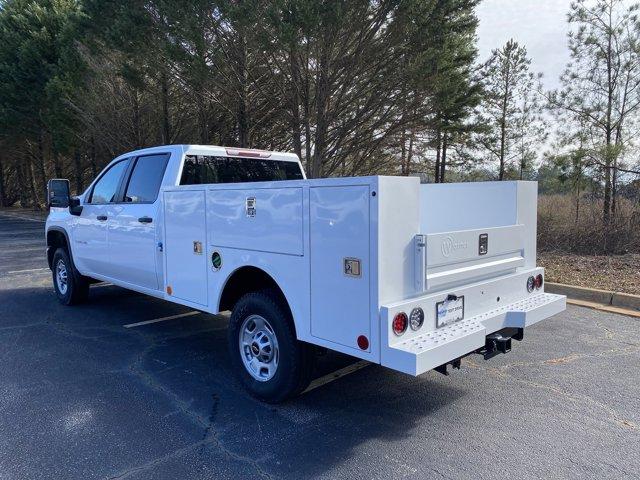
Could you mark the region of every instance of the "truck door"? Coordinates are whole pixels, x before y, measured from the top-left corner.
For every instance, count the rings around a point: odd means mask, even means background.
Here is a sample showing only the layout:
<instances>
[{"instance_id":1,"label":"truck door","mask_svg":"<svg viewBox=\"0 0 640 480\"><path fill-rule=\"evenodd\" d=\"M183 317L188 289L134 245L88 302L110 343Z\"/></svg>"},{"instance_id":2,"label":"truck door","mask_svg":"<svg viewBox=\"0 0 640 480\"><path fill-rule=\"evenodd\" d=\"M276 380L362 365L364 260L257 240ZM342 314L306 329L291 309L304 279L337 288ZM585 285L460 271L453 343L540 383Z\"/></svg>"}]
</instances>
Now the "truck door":
<instances>
[{"instance_id":1,"label":"truck door","mask_svg":"<svg viewBox=\"0 0 640 480\"><path fill-rule=\"evenodd\" d=\"M81 272L88 275L95 274L107 276L109 268L109 261L107 253L107 227L109 218L113 216L119 188L123 177L129 165L129 158L113 164L103 172L87 196L83 205L83 209L80 216L76 218L72 234L72 254L77 267Z\"/></svg>"},{"instance_id":2,"label":"truck door","mask_svg":"<svg viewBox=\"0 0 640 480\"><path fill-rule=\"evenodd\" d=\"M114 215L110 220L108 226L108 251L110 267L109 277L147 289L158 289L157 264L160 260L159 255L157 232L159 203L158 194L170 154L163 153L137 157L130 169L130 173L122 188L122 201L116 205Z\"/></svg>"}]
</instances>

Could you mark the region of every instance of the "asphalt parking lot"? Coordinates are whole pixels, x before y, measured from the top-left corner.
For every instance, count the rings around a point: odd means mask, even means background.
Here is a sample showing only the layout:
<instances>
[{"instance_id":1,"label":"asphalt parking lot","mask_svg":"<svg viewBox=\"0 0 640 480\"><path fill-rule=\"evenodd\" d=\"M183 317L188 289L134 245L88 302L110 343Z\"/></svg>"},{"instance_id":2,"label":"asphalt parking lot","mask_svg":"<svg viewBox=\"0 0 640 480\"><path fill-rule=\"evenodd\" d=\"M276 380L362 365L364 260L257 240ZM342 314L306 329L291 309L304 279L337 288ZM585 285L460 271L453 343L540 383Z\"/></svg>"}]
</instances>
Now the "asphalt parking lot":
<instances>
[{"instance_id":1,"label":"asphalt parking lot","mask_svg":"<svg viewBox=\"0 0 640 480\"><path fill-rule=\"evenodd\" d=\"M462 369L447 377L432 371L416 379L372 365L309 392L282 406L265 405L247 397L230 370L225 341L225 318L199 314L126 329L125 325L185 313L187 309L108 285L92 286L89 304L64 308L55 300L44 254L43 222L0 214L0 479L32 479L353 478L439 478L462 479L495 478L640 478L640 320L572 306L565 312L526 331L523 343L516 342L512 352L486 362L477 356L465 358ZM321 361L320 374L341 366L346 359L329 355Z\"/></svg>"}]
</instances>

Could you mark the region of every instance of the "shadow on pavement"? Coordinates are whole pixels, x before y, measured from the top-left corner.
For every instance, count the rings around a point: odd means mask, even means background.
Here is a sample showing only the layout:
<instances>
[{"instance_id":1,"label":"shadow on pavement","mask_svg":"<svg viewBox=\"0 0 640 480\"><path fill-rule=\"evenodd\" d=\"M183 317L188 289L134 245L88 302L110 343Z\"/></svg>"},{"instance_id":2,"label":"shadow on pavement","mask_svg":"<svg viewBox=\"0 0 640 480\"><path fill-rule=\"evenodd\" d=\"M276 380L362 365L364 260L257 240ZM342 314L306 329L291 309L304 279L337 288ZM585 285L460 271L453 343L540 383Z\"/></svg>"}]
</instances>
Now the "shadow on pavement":
<instances>
[{"instance_id":1,"label":"shadow on pavement","mask_svg":"<svg viewBox=\"0 0 640 480\"><path fill-rule=\"evenodd\" d=\"M247 396L231 370L226 347L226 318L204 314L128 329L122 325L186 312L186 308L111 286L93 287L89 303L74 307L60 306L49 288L30 288L0 291L1 314L0 341L5 346L0 371L0 386L6 394L0 398L1 410L12 413L11 418L0 416L0 425L14 444L23 445L19 458L30 458L29 468L14 457L15 471L24 474L30 467L65 476L65 472L107 475L151 462L158 457L170 459L197 452L201 462L220 462L220 454L234 473L246 468L255 475L271 474L293 477L321 475L353 455L362 446L376 439L386 443L410 436L415 424L464 395L464 391L423 378L417 380L373 365L281 405L271 407ZM343 355L329 354L320 359L320 372L355 361ZM76 429L58 427L84 419L92 427L83 430L79 444ZM90 452L92 465L83 465L82 457ZM175 475L181 475L180 462L174 463Z\"/></svg>"}]
</instances>

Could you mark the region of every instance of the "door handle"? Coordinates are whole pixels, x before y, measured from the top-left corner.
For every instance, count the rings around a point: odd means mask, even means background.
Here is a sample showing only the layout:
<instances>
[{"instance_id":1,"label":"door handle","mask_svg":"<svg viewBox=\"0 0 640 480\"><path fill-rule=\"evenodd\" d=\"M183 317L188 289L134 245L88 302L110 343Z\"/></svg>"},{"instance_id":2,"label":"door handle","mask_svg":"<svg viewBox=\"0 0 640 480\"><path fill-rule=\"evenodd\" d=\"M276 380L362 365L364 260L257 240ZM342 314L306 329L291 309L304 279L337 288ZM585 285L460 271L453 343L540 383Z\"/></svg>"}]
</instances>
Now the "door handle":
<instances>
[{"instance_id":1,"label":"door handle","mask_svg":"<svg viewBox=\"0 0 640 480\"><path fill-rule=\"evenodd\" d=\"M97 218L97 220L102 221L106 221L108 217L105 215L99 215L95 218Z\"/></svg>"},{"instance_id":2,"label":"door handle","mask_svg":"<svg viewBox=\"0 0 640 480\"><path fill-rule=\"evenodd\" d=\"M141 223L152 223L153 219L152 218L147 216L142 216L144 217L141 217L137 220Z\"/></svg>"}]
</instances>

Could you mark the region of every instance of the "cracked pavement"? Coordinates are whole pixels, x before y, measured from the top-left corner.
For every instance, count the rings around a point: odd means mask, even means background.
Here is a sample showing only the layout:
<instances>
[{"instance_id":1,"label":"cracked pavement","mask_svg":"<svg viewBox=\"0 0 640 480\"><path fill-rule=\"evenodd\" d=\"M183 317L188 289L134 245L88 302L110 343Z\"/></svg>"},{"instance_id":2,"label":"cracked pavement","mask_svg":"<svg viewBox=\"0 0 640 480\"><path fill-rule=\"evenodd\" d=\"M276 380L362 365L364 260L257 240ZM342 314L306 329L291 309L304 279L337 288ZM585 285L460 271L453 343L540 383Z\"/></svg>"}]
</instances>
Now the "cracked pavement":
<instances>
[{"instance_id":1,"label":"cracked pavement","mask_svg":"<svg viewBox=\"0 0 640 480\"><path fill-rule=\"evenodd\" d=\"M515 342L512 352L486 362L476 355L463 360L462 369L446 377L433 372L414 378L376 366L367 367L280 406L263 405L247 396L232 374L226 350L225 317L201 314L126 330L122 325L186 312L185 308L111 286L92 286L89 304L62 308L55 299L44 257L43 223L0 215L0 479L115 479L304 478L434 478L473 479L498 476L526 479L640 478L640 320L569 305L568 311L526 330L524 342ZM329 354L321 359L318 375L352 362L348 357Z\"/></svg>"}]
</instances>

